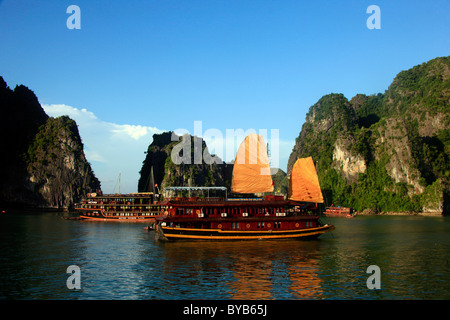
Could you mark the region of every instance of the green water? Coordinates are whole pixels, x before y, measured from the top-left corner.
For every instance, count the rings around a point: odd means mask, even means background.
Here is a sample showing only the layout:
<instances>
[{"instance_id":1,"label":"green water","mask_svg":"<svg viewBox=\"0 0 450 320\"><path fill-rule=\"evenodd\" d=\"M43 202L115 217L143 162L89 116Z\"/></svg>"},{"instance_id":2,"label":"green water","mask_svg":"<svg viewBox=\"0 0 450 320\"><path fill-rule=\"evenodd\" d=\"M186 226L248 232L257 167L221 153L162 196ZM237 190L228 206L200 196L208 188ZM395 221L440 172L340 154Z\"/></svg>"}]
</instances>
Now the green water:
<instances>
[{"instance_id":1,"label":"green water","mask_svg":"<svg viewBox=\"0 0 450 320\"><path fill-rule=\"evenodd\" d=\"M183 242L163 243L155 241L153 232L144 231L145 225L136 223L88 222L61 219L58 213L42 214L5 214L0 216L0 299L281 299L450 299L450 292L450 219L446 217L363 216L352 219L330 218L325 221L336 226L335 231L323 235L317 240L206 242ZM65 271L70 264L80 267L80 289L68 289L66 282L69 276ZM369 289L366 282L372 274L365 272L371 264L380 268L380 289Z\"/></svg>"}]
</instances>

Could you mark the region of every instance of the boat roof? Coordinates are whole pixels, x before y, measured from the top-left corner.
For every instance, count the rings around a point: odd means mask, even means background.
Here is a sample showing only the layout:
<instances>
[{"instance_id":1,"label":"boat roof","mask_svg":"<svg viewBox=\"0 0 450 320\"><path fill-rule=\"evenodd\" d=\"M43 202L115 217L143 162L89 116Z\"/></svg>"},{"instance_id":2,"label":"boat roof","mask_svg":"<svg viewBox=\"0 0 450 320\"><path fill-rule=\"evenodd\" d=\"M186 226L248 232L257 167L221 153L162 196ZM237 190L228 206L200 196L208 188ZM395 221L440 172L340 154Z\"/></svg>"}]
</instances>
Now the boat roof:
<instances>
[{"instance_id":1,"label":"boat roof","mask_svg":"<svg viewBox=\"0 0 450 320\"><path fill-rule=\"evenodd\" d=\"M147 197L154 194L152 193L154 192L140 192L142 193L138 193L120 194L100 194L94 193L94 196L92 193L88 194L88 198L124 198L143 197Z\"/></svg>"},{"instance_id":2,"label":"boat roof","mask_svg":"<svg viewBox=\"0 0 450 320\"><path fill-rule=\"evenodd\" d=\"M223 191L227 190L227 188L223 186L205 187L201 187L193 186L187 187L183 186L181 187L166 187L165 190L175 190L173 191L182 190L223 190Z\"/></svg>"}]
</instances>

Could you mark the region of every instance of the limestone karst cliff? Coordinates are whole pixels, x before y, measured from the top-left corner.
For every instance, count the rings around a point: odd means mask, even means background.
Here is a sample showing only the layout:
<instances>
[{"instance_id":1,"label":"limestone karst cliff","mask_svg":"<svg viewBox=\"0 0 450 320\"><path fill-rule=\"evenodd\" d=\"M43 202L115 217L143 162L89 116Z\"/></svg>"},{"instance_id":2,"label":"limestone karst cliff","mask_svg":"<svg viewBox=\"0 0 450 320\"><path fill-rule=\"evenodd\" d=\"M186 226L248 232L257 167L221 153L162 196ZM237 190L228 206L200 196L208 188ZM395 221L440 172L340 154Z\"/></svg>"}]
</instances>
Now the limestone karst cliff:
<instances>
[{"instance_id":1,"label":"limestone karst cliff","mask_svg":"<svg viewBox=\"0 0 450 320\"><path fill-rule=\"evenodd\" d=\"M66 116L53 118L46 115L34 93L22 84L11 90L0 76L0 149L2 157L2 164L0 168L0 205L16 208L69 209L87 193L100 189L100 182L95 176L84 154L83 145L75 121Z\"/></svg>"},{"instance_id":2,"label":"limestone karst cliff","mask_svg":"<svg viewBox=\"0 0 450 320\"><path fill-rule=\"evenodd\" d=\"M225 186L230 188L232 169L232 165L225 163L219 158L209 153L205 142L199 137L187 135L180 137L172 132L163 132L165 133L153 135L153 142L148 146L147 154L140 172L140 178L138 184L138 192L153 191L153 183L158 185L159 191L162 192L166 186ZM178 157L179 163L173 161L172 155ZM153 182L151 172L153 167ZM190 152L182 153L187 150Z\"/></svg>"},{"instance_id":3,"label":"limestone karst cliff","mask_svg":"<svg viewBox=\"0 0 450 320\"><path fill-rule=\"evenodd\" d=\"M218 157L209 153L206 143L203 139L195 136L186 135L181 138L172 132L165 132L161 134L154 134L152 142L147 149L146 156L141 169L138 190L140 192L150 191L164 193L164 188L171 186L198 186L202 187L217 186L224 186L228 188L228 195L231 191L233 163L225 163ZM280 194L287 195L287 189L288 183L285 178L286 174L281 170L272 170L277 173L272 176L275 194ZM153 188L156 183L157 189ZM153 169L153 178L151 173Z\"/></svg>"},{"instance_id":4,"label":"limestone karst cliff","mask_svg":"<svg viewBox=\"0 0 450 320\"><path fill-rule=\"evenodd\" d=\"M435 59L399 73L385 92L370 96L359 94L349 100L341 94L327 94L311 107L292 151L288 164L288 175L296 158L311 156L317 163L319 178L327 205L332 204L350 206L358 210L371 209L378 211L418 211L448 213L449 208L450 166L449 160L450 146L450 56Z\"/></svg>"}]
</instances>

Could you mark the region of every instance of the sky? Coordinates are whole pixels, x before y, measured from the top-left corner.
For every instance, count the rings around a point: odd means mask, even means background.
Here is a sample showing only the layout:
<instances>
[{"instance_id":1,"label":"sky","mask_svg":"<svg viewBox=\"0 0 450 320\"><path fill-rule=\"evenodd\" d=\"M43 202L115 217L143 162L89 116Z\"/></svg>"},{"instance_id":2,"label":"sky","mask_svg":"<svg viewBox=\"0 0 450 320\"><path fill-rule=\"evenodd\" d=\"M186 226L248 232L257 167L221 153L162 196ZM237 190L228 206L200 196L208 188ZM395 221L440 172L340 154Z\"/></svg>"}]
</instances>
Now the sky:
<instances>
[{"instance_id":1,"label":"sky","mask_svg":"<svg viewBox=\"0 0 450 320\"><path fill-rule=\"evenodd\" d=\"M215 133L207 142L210 149L228 162L234 158L233 152L227 152L228 141L234 141L236 150L240 141L236 138L227 140L227 132L265 132L274 164L286 171L287 160L310 107L327 93L343 93L349 100L358 93L369 94L384 93L399 72L437 57L450 55L450 0L419 1L343 0L339 1L261 0L132 0L128 1L0 0L0 74L11 88L22 84L33 90L49 116L68 115L77 122L87 158L106 193L117 192L119 173L121 177L121 192L136 192L140 169L153 134L171 130L200 134ZM370 5L376 5L380 11L366 11ZM79 9L79 14L67 8L75 4ZM377 21L380 28L370 28ZM79 22L79 28L71 28Z\"/></svg>"}]
</instances>

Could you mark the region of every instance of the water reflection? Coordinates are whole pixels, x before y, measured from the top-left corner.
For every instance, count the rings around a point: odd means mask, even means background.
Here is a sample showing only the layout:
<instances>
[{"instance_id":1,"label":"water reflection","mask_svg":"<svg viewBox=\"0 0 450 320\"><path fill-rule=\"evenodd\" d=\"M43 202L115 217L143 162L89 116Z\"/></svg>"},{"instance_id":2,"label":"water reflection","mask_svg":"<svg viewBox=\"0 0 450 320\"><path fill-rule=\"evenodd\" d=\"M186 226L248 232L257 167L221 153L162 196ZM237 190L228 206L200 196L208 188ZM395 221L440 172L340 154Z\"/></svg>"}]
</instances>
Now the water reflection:
<instances>
[{"instance_id":1,"label":"water reflection","mask_svg":"<svg viewBox=\"0 0 450 320\"><path fill-rule=\"evenodd\" d=\"M384 216L386 217L359 217L355 219L332 219L332 223L336 225L336 241L330 242L327 249L328 254L323 256L321 260L323 277L328 278L324 285L327 298L361 299L433 299L449 297L448 291L442 290L450 280L450 269L447 262L450 254L450 220L446 218ZM369 275L365 273L368 266L373 264L381 268L381 290L367 290L366 281Z\"/></svg>"},{"instance_id":2,"label":"water reflection","mask_svg":"<svg viewBox=\"0 0 450 320\"><path fill-rule=\"evenodd\" d=\"M266 257L266 253L261 255L257 247L255 248L258 252L249 252L245 255L231 255L233 273L232 278L228 280L227 284L229 288L230 297L234 299L256 299L260 300L265 299L272 299L272 292L273 288L272 277L271 278L273 260ZM252 244L249 245L253 247Z\"/></svg>"},{"instance_id":3,"label":"water reflection","mask_svg":"<svg viewBox=\"0 0 450 320\"><path fill-rule=\"evenodd\" d=\"M286 240L282 241L185 242L155 242L153 232L143 231L143 224L66 221L53 214L43 215L1 216L0 225L0 268L0 298L27 299L251 299L255 300L280 299L450 299L450 269L449 265L450 239L450 219L394 217L359 217L352 219L330 219L336 230L313 241ZM382 271L381 290L368 290L366 268L373 264L378 265ZM81 268L81 290L68 290L66 268L73 263Z\"/></svg>"},{"instance_id":4,"label":"water reflection","mask_svg":"<svg viewBox=\"0 0 450 320\"><path fill-rule=\"evenodd\" d=\"M184 242L164 243L164 261L162 269L165 277L169 280L170 284L177 286L177 291L182 293L182 298L191 298L208 299L212 298L251 299L256 300L265 299L310 298L320 296L321 281L318 276L319 270L319 258L317 251L320 241L295 241L247 241L225 242ZM174 274L174 271L184 270L183 274ZM195 293L201 291L201 296Z\"/></svg>"},{"instance_id":5,"label":"water reflection","mask_svg":"<svg viewBox=\"0 0 450 320\"><path fill-rule=\"evenodd\" d=\"M143 230L143 225L132 223L85 222L83 222L83 235L79 240L78 245L80 249L78 253L76 264L82 268L82 298L107 299L140 299L144 293L143 289L147 283L146 279L153 276L152 272L155 268L147 259L152 254L149 244L149 234Z\"/></svg>"},{"instance_id":6,"label":"water reflection","mask_svg":"<svg viewBox=\"0 0 450 320\"><path fill-rule=\"evenodd\" d=\"M319 278L318 274L319 272L319 265L317 257L313 258L308 258L303 261L299 261L296 263L288 267L289 273L290 278L292 282L290 289L295 293L295 298L306 299L320 299L322 296L322 284L323 280Z\"/></svg>"}]
</instances>

